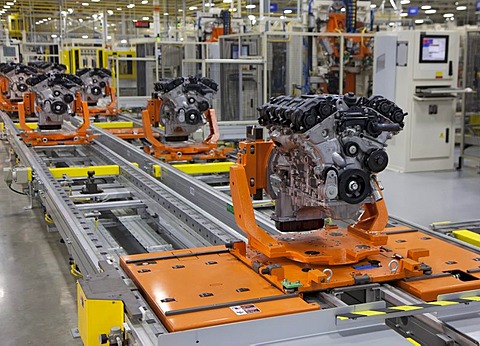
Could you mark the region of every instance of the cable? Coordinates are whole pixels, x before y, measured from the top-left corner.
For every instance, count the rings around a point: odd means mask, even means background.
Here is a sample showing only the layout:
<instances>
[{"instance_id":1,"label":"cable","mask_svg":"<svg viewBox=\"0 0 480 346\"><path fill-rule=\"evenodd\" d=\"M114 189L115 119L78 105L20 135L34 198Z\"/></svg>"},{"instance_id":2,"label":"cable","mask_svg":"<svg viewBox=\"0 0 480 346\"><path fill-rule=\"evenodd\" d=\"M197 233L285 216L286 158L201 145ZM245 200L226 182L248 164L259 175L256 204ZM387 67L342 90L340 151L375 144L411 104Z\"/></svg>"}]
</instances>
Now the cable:
<instances>
[{"instance_id":1,"label":"cable","mask_svg":"<svg viewBox=\"0 0 480 346\"><path fill-rule=\"evenodd\" d=\"M8 188L12 191L18 194L28 196L28 194L26 193L24 193L14 189L14 188L11 187L11 184L8 184Z\"/></svg>"},{"instance_id":2,"label":"cable","mask_svg":"<svg viewBox=\"0 0 480 346\"><path fill-rule=\"evenodd\" d=\"M71 265L71 269L70 271L73 276L78 278L82 278L83 277L82 273L78 270L76 264L74 263L72 264Z\"/></svg>"}]
</instances>

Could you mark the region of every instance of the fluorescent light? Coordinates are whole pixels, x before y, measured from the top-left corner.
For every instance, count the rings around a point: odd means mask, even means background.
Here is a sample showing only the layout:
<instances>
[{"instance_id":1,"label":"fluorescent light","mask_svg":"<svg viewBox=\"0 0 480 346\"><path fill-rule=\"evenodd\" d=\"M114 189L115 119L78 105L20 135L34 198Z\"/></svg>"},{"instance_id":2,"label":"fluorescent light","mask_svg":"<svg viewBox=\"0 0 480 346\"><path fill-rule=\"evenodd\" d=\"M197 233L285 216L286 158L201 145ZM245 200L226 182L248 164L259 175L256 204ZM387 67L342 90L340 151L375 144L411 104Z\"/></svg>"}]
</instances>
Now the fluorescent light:
<instances>
[{"instance_id":1,"label":"fluorescent light","mask_svg":"<svg viewBox=\"0 0 480 346\"><path fill-rule=\"evenodd\" d=\"M178 9L178 12L183 12L183 9Z\"/></svg>"},{"instance_id":2,"label":"fluorescent light","mask_svg":"<svg viewBox=\"0 0 480 346\"><path fill-rule=\"evenodd\" d=\"M419 19L415 20L415 23L418 24L423 24L424 22L424 20L422 19Z\"/></svg>"},{"instance_id":3,"label":"fluorescent light","mask_svg":"<svg viewBox=\"0 0 480 346\"><path fill-rule=\"evenodd\" d=\"M50 17L48 17L49 22L51 20L53 19Z\"/></svg>"},{"instance_id":4,"label":"fluorescent light","mask_svg":"<svg viewBox=\"0 0 480 346\"><path fill-rule=\"evenodd\" d=\"M115 9L118 11L121 11L123 9L119 7Z\"/></svg>"},{"instance_id":5,"label":"fluorescent light","mask_svg":"<svg viewBox=\"0 0 480 346\"><path fill-rule=\"evenodd\" d=\"M148 0L142 0L141 3L142 4L148 4Z\"/></svg>"},{"instance_id":6,"label":"fluorescent light","mask_svg":"<svg viewBox=\"0 0 480 346\"><path fill-rule=\"evenodd\" d=\"M107 14L109 15L113 15L114 13L114 11L112 10L107 10Z\"/></svg>"},{"instance_id":7,"label":"fluorescent light","mask_svg":"<svg viewBox=\"0 0 480 346\"><path fill-rule=\"evenodd\" d=\"M142 20L147 21L149 20L149 17L148 16L144 16L143 18L142 16Z\"/></svg>"},{"instance_id":8,"label":"fluorescent light","mask_svg":"<svg viewBox=\"0 0 480 346\"><path fill-rule=\"evenodd\" d=\"M394 22L390 22L389 25L391 27L392 27L396 24Z\"/></svg>"},{"instance_id":9,"label":"fluorescent light","mask_svg":"<svg viewBox=\"0 0 480 346\"><path fill-rule=\"evenodd\" d=\"M75 11L71 8L67 8L69 9L67 10L69 14L71 14Z\"/></svg>"},{"instance_id":10,"label":"fluorescent light","mask_svg":"<svg viewBox=\"0 0 480 346\"><path fill-rule=\"evenodd\" d=\"M291 14L293 11L290 9L286 9L282 12L285 14Z\"/></svg>"},{"instance_id":11,"label":"fluorescent light","mask_svg":"<svg viewBox=\"0 0 480 346\"><path fill-rule=\"evenodd\" d=\"M108 35L107 38L107 40L111 40L112 38L112 36Z\"/></svg>"},{"instance_id":12,"label":"fluorescent light","mask_svg":"<svg viewBox=\"0 0 480 346\"><path fill-rule=\"evenodd\" d=\"M433 7L429 5L428 5L421 6L421 9L424 10L428 10L432 8Z\"/></svg>"},{"instance_id":13,"label":"fluorescent light","mask_svg":"<svg viewBox=\"0 0 480 346\"><path fill-rule=\"evenodd\" d=\"M51 38L57 38L58 36L59 35L53 34L52 33Z\"/></svg>"},{"instance_id":14,"label":"fluorescent light","mask_svg":"<svg viewBox=\"0 0 480 346\"><path fill-rule=\"evenodd\" d=\"M454 14L452 13L446 13L442 16L445 18L455 17L454 16Z\"/></svg>"},{"instance_id":15,"label":"fluorescent light","mask_svg":"<svg viewBox=\"0 0 480 346\"><path fill-rule=\"evenodd\" d=\"M375 4L371 4L370 7L372 9L374 9L378 6Z\"/></svg>"},{"instance_id":16,"label":"fluorescent light","mask_svg":"<svg viewBox=\"0 0 480 346\"><path fill-rule=\"evenodd\" d=\"M100 2L100 0L90 0L93 2Z\"/></svg>"},{"instance_id":17,"label":"fluorescent light","mask_svg":"<svg viewBox=\"0 0 480 346\"><path fill-rule=\"evenodd\" d=\"M467 6L458 6L457 5L456 10L461 11L463 11L467 9Z\"/></svg>"},{"instance_id":18,"label":"fluorescent light","mask_svg":"<svg viewBox=\"0 0 480 346\"><path fill-rule=\"evenodd\" d=\"M410 0L402 0L399 2L403 5L410 4Z\"/></svg>"},{"instance_id":19,"label":"fluorescent light","mask_svg":"<svg viewBox=\"0 0 480 346\"><path fill-rule=\"evenodd\" d=\"M127 42L127 40L125 39L123 39L120 41L122 44L126 44Z\"/></svg>"},{"instance_id":20,"label":"fluorescent light","mask_svg":"<svg viewBox=\"0 0 480 346\"><path fill-rule=\"evenodd\" d=\"M131 21L135 23L139 20L134 19Z\"/></svg>"},{"instance_id":21,"label":"fluorescent light","mask_svg":"<svg viewBox=\"0 0 480 346\"><path fill-rule=\"evenodd\" d=\"M167 16L169 16L169 14L170 13L166 12L162 15Z\"/></svg>"},{"instance_id":22,"label":"fluorescent light","mask_svg":"<svg viewBox=\"0 0 480 346\"><path fill-rule=\"evenodd\" d=\"M131 3L132 4L128 4L127 7L128 8L130 9L135 7L135 4Z\"/></svg>"},{"instance_id":23,"label":"fluorescent light","mask_svg":"<svg viewBox=\"0 0 480 346\"><path fill-rule=\"evenodd\" d=\"M12 2L6 2L6 5L14 6L14 3Z\"/></svg>"},{"instance_id":24,"label":"fluorescent light","mask_svg":"<svg viewBox=\"0 0 480 346\"><path fill-rule=\"evenodd\" d=\"M400 16L403 17L407 17L408 15L408 13L407 12L404 12L400 13Z\"/></svg>"},{"instance_id":25,"label":"fluorescent light","mask_svg":"<svg viewBox=\"0 0 480 346\"><path fill-rule=\"evenodd\" d=\"M249 4L244 7L247 9L252 9L256 8L256 5L254 4Z\"/></svg>"},{"instance_id":26,"label":"fluorescent light","mask_svg":"<svg viewBox=\"0 0 480 346\"><path fill-rule=\"evenodd\" d=\"M199 8L195 6L191 6L190 8L189 6L189 10L193 11L198 9Z\"/></svg>"},{"instance_id":27,"label":"fluorescent light","mask_svg":"<svg viewBox=\"0 0 480 346\"><path fill-rule=\"evenodd\" d=\"M434 9L429 9L424 11L426 12L424 13L429 14L434 14L438 11Z\"/></svg>"},{"instance_id":28,"label":"fluorescent light","mask_svg":"<svg viewBox=\"0 0 480 346\"><path fill-rule=\"evenodd\" d=\"M232 0L223 0L223 3L232 3Z\"/></svg>"},{"instance_id":29,"label":"fluorescent light","mask_svg":"<svg viewBox=\"0 0 480 346\"><path fill-rule=\"evenodd\" d=\"M5 5L2 7L9 9L11 7L9 5Z\"/></svg>"},{"instance_id":30,"label":"fluorescent light","mask_svg":"<svg viewBox=\"0 0 480 346\"><path fill-rule=\"evenodd\" d=\"M451 17L450 20L453 21L456 19L453 17Z\"/></svg>"},{"instance_id":31,"label":"fluorescent light","mask_svg":"<svg viewBox=\"0 0 480 346\"><path fill-rule=\"evenodd\" d=\"M88 39L89 36L87 35L82 35L82 39Z\"/></svg>"},{"instance_id":32,"label":"fluorescent light","mask_svg":"<svg viewBox=\"0 0 480 346\"><path fill-rule=\"evenodd\" d=\"M205 3L205 7L214 7L215 4L213 3Z\"/></svg>"}]
</instances>

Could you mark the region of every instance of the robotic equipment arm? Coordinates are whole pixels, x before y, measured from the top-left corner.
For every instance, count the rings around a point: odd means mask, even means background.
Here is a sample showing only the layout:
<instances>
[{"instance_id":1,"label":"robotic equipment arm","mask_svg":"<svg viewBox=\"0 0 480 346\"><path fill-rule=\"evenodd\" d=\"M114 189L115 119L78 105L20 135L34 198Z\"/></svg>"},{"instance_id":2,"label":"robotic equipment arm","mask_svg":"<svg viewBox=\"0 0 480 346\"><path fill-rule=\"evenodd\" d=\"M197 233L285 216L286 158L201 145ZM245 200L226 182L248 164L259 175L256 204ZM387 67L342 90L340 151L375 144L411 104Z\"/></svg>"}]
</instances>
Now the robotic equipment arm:
<instances>
[{"instance_id":1,"label":"robotic equipment arm","mask_svg":"<svg viewBox=\"0 0 480 346\"><path fill-rule=\"evenodd\" d=\"M326 218L346 220L357 219L364 203L374 203L382 198L376 178L376 174L384 170L388 163L388 156L385 150L387 140L399 132L403 127L404 112L392 102L379 96L368 99L350 94L344 95L323 95L299 98L281 96L264 105L260 109L259 123L267 128L274 146L267 165L266 191L277 204L273 218L279 231L303 231L322 227Z\"/></svg>"}]
</instances>

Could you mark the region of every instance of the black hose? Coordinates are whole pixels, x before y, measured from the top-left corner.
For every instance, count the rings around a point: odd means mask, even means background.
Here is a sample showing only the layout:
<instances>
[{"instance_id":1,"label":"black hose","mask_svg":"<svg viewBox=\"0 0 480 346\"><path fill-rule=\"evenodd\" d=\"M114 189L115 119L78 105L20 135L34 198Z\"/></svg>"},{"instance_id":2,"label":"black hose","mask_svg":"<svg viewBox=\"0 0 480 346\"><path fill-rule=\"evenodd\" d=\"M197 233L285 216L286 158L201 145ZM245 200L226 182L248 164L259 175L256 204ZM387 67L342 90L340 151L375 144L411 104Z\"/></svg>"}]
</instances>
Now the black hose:
<instances>
[{"instance_id":1,"label":"black hose","mask_svg":"<svg viewBox=\"0 0 480 346\"><path fill-rule=\"evenodd\" d=\"M28 196L28 195L29 194L25 193L18 191L11 187L11 184L8 184L8 188L12 191L18 194Z\"/></svg>"}]
</instances>

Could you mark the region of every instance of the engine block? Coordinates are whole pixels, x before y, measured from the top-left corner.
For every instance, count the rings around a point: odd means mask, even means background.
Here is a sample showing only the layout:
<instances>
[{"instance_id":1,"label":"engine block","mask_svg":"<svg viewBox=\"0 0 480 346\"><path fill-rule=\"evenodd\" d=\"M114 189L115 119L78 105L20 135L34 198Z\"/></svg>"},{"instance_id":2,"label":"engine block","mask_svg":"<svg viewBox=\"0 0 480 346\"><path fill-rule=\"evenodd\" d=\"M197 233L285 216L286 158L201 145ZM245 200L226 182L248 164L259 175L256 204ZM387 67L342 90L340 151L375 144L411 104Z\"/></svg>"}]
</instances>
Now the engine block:
<instances>
[{"instance_id":1,"label":"engine block","mask_svg":"<svg viewBox=\"0 0 480 346\"><path fill-rule=\"evenodd\" d=\"M27 84L30 85L32 90L36 96L35 103L37 107L36 112L38 119L38 125L40 130L59 129L62 127L64 116L72 113L72 104L75 98L75 94L82 86L82 81L79 77L70 74L56 73L51 73L35 75L27 79Z\"/></svg>"},{"instance_id":2,"label":"engine block","mask_svg":"<svg viewBox=\"0 0 480 346\"><path fill-rule=\"evenodd\" d=\"M30 91L30 87L25 81L31 76L38 72L34 67L31 67L26 65L13 63L5 63L0 66L0 74L4 75L8 80L8 93L7 98L13 101L23 101L23 93Z\"/></svg>"},{"instance_id":3,"label":"engine block","mask_svg":"<svg viewBox=\"0 0 480 346\"><path fill-rule=\"evenodd\" d=\"M304 231L323 227L325 217L340 220L349 220L358 218L364 203L372 203L382 198L376 178L376 174L384 170L388 164L388 156L385 150L387 140L403 129L405 113L394 103L380 96L375 96L370 98L358 97L350 93L345 95L317 95L298 98L282 96L273 99L259 109L259 123L267 128L274 144L274 148L268 162L267 183L267 192L276 203L275 212L272 217L280 231Z\"/></svg>"},{"instance_id":4,"label":"engine block","mask_svg":"<svg viewBox=\"0 0 480 346\"><path fill-rule=\"evenodd\" d=\"M89 106L95 106L101 98L107 97L106 89L107 85L111 85L111 81L112 77L111 71L104 68L86 68L77 71L76 75L82 79L83 85L81 93L82 95L82 99L87 102Z\"/></svg>"},{"instance_id":5,"label":"engine block","mask_svg":"<svg viewBox=\"0 0 480 346\"><path fill-rule=\"evenodd\" d=\"M213 97L219 87L216 82L207 78L199 78L191 76L189 77L181 77L173 79L164 79L155 83L155 89L162 104L160 111L160 122L165 128L165 136L168 141L182 141L188 139L188 136L199 129L206 123L204 112L211 108Z\"/></svg>"}]
</instances>

